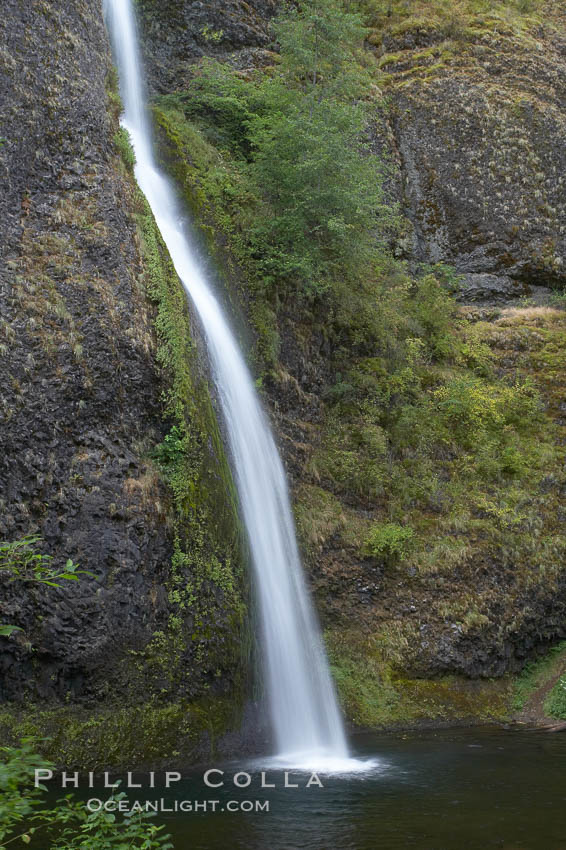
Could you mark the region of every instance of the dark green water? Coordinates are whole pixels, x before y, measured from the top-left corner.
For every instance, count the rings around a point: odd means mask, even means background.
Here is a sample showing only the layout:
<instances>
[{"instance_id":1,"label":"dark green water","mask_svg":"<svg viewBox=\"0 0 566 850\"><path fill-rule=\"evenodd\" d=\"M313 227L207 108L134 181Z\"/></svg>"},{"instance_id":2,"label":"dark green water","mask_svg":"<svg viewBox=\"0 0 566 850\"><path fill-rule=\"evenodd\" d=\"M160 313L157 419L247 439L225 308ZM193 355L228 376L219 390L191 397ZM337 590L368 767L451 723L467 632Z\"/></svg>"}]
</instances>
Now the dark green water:
<instances>
[{"instance_id":1,"label":"dark green water","mask_svg":"<svg viewBox=\"0 0 566 850\"><path fill-rule=\"evenodd\" d=\"M262 766L242 760L234 764L205 766L225 769L225 788L212 790L203 785L202 770L191 772L168 793L161 788L141 793L140 799L162 797L169 806L175 801L218 801L216 811L157 816L173 836L176 850L225 850L230 847L251 850L297 850L302 847L317 850L490 850L566 850L566 734L480 728L359 736L351 742L357 756L377 759L377 767L366 775L321 777L324 787L266 790L260 788ZM256 800L269 801L269 812L228 812L228 806ZM251 787L237 790L231 779L238 770L252 774ZM283 785L283 772L268 770L268 780ZM302 783L306 780L292 773L290 779Z\"/></svg>"}]
</instances>

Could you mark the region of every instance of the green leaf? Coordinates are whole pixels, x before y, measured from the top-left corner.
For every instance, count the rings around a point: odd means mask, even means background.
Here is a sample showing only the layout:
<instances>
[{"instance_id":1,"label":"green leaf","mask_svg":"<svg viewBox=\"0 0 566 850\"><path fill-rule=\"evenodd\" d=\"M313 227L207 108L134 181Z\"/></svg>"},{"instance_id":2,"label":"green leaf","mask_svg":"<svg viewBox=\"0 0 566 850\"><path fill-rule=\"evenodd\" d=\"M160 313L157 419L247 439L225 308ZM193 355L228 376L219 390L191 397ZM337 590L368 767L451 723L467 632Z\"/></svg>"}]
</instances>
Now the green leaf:
<instances>
[{"instance_id":1,"label":"green leaf","mask_svg":"<svg viewBox=\"0 0 566 850\"><path fill-rule=\"evenodd\" d=\"M5 636L9 637L13 632L18 631L24 631L20 628L12 625L6 625L2 624L0 627L0 636Z\"/></svg>"}]
</instances>

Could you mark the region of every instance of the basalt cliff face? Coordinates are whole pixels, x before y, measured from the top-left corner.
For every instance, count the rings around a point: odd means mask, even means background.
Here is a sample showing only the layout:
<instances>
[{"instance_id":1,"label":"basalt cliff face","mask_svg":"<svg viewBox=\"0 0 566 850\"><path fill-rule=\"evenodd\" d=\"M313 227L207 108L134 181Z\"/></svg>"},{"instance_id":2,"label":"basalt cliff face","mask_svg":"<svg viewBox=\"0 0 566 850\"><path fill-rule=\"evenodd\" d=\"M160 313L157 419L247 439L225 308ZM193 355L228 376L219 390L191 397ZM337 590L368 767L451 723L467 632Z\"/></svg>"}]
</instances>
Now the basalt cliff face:
<instances>
[{"instance_id":1,"label":"basalt cliff face","mask_svg":"<svg viewBox=\"0 0 566 850\"><path fill-rule=\"evenodd\" d=\"M433 26L424 19L405 22L373 36L381 67L386 74L384 86L391 99L390 125L402 184L401 194L412 226L411 254L422 263L449 262L463 275L462 288L465 299L497 298L502 299L529 293L532 286L563 287L565 278L564 205L564 105L566 93L566 40L553 18L526 28L522 22L484 14L459 21L455 11L452 19Z\"/></svg>"},{"instance_id":2,"label":"basalt cliff face","mask_svg":"<svg viewBox=\"0 0 566 850\"><path fill-rule=\"evenodd\" d=\"M514 5L474 14L468 13L465 6L440 14L434 3L422 3L414 9L391 14L369 13L367 19L371 25L366 45L382 72L380 85L389 105L380 119L379 136L396 166L393 194L402 205L408 224L402 249L413 262L450 264L463 276L462 287L466 300L507 299L530 293L530 286L563 287L566 278L564 228L564 104L566 97L566 40L559 3L548 3L537 21L516 14ZM278 7L274 2L200 4L188 2L162 4L141 0L139 10L151 90L160 94L183 89L189 83L191 66L208 55L242 69L269 65L276 47L269 24Z\"/></svg>"},{"instance_id":3,"label":"basalt cliff face","mask_svg":"<svg viewBox=\"0 0 566 850\"><path fill-rule=\"evenodd\" d=\"M199 338L146 206L135 190L126 142L118 130L118 94L99 0L24 3L7 0L0 25L1 140L0 305L1 422L0 538L12 541L34 533L44 538L39 548L62 565L70 557L91 573L58 589L5 579L0 589L0 621L24 629L0 640L0 725L15 735L22 702L48 710L40 722L32 711L24 731L59 731L58 713L71 730L71 740L56 745L84 766L84 719L95 725L91 740L127 742L108 746L95 764L166 758L181 746L191 753L238 721L251 654L246 612L247 589L232 487L209 394ZM347 715L360 724L507 716L510 683L484 681L520 670L527 659L565 634L566 580L559 566L564 476L556 456L521 494L512 482L495 486L470 506L455 484L466 461L444 449L426 460L426 492L389 497L389 481L422 476L424 467L409 468L409 449L379 448L364 424L339 426L329 400L331 387L346 382L338 362L349 335L326 307L301 309L251 297L226 233L214 226L214 199L207 198L200 152L183 146L162 113L160 97L190 87L192 68L209 55L239 70L272 67L277 48L270 27L276 2L141 2L137 3L145 60L166 156L220 257L231 264L232 296L255 323L267 405L273 417L291 480L302 546ZM375 145L389 161L388 192L404 215L392 252L412 268L443 263L460 273L458 298L467 305L452 319L475 353L479 344L499 379L531 378L543 396L549 444L564 445L564 312L541 303L564 286L564 106L566 90L566 44L557 3L537 8L538 16L466 12L450 18L424 3L418 17L392 3L388 15L361 3L370 28L365 47L377 70ZM372 523L393 518L411 523L420 548L399 560L363 548ZM274 360L264 370L258 316L267 313L280 343ZM382 483L367 490L359 469L376 467ZM528 306L510 299L534 297Z\"/></svg>"},{"instance_id":4,"label":"basalt cliff face","mask_svg":"<svg viewBox=\"0 0 566 850\"><path fill-rule=\"evenodd\" d=\"M191 342L193 331L183 295L164 253L150 215L120 154L119 101L101 5L97 0L24 4L10 0L4 8L0 28L0 86L3 115L0 166L2 176L0 344L2 378L0 436L0 537L7 542L38 535L35 552L52 556L60 571L69 557L89 573L56 589L2 573L0 620L23 630L0 640L0 712L7 731L20 716L22 704L45 712L41 727L55 733L66 724L69 757L80 758L80 733L73 735L73 717L62 717L71 706L96 726L100 712L100 736L123 737L125 745L114 760L143 750L144 727L162 738L161 753L168 751L167 729L175 712L185 720L187 747L200 744L204 715L192 715L195 699L230 694L230 704L240 705L240 631L245 580L232 592L230 572L238 569L239 536L226 467L206 385L206 372ZM203 564L216 564L216 580ZM197 588L199 604L187 604ZM222 732L229 722L220 708ZM117 729L108 733L108 717Z\"/></svg>"},{"instance_id":5,"label":"basalt cliff face","mask_svg":"<svg viewBox=\"0 0 566 850\"><path fill-rule=\"evenodd\" d=\"M11 2L2 21L2 100L4 107L2 158L2 343L2 539L12 540L37 531L45 539L46 551L80 561L84 568L115 579L101 585L87 578L80 588L46 594L39 646L32 655L16 642L2 648L2 695L5 700L31 692L42 698L78 693L99 665L111 666L121 642L139 641L166 609L162 585L173 539L156 511L147 509L139 483L149 473L140 448L163 433L159 399L161 383L156 361L151 307L140 288L140 256L126 209L126 184L116 171L112 137L116 130L108 110L106 83L109 66L107 39L97 3L25 5ZM33 628L34 602L12 585L2 619ZM156 481L152 499L165 501Z\"/></svg>"}]
</instances>

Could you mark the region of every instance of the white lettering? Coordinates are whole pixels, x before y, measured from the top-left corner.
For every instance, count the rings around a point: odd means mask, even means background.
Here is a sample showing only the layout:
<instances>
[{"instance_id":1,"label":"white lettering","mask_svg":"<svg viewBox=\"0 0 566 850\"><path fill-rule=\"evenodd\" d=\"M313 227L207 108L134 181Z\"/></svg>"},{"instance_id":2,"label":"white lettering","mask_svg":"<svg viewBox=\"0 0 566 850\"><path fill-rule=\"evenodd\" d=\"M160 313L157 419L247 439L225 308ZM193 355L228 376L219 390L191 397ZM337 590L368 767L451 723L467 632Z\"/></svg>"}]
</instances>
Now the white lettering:
<instances>
[{"instance_id":1,"label":"white lettering","mask_svg":"<svg viewBox=\"0 0 566 850\"><path fill-rule=\"evenodd\" d=\"M48 769L35 769L35 788L40 787L40 782L50 780L53 776L53 771Z\"/></svg>"},{"instance_id":2,"label":"white lettering","mask_svg":"<svg viewBox=\"0 0 566 850\"><path fill-rule=\"evenodd\" d=\"M266 773L262 771L261 775L262 779L261 780L261 787L264 788L274 788L276 787L274 783L268 783L266 780Z\"/></svg>"},{"instance_id":3,"label":"white lettering","mask_svg":"<svg viewBox=\"0 0 566 850\"><path fill-rule=\"evenodd\" d=\"M289 773L285 771L285 783L284 787L287 788L299 788L298 784L289 783L288 779L289 777Z\"/></svg>"},{"instance_id":4,"label":"white lettering","mask_svg":"<svg viewBox=\"0 0 566 850\"><path fill-rule=\"evenodd\" d=\"M170 787L171 782L176 782L181 780L181 774L178 772L165 772L165 780L166 788Z\"/></svg>"},{"instance_id":5,"label":"white lettering","mask_svg":"<svg viewBox=\"0 0 566 850\"><path fill-rule=\"evenodd\" d=\"M224 784L222 780L216 783L211 782L209 778L213 773L223 776L224 772L218 769L210 769L205 772L204 777L204 783L209 787L213 788L220 787Z\"/></svg>"},{"instance_id":6,"label":"white lettering","mask_svg":"<svg viewBox=\"0 0 566 850\"><path fill-rule=\"evenodd\" d=\"M64 788L68 787L69 784L76 789L79 787L79 775L78 771L70 775L69 776L66 772L62 772L61 787Z\"/></svg>"}]
</instances>

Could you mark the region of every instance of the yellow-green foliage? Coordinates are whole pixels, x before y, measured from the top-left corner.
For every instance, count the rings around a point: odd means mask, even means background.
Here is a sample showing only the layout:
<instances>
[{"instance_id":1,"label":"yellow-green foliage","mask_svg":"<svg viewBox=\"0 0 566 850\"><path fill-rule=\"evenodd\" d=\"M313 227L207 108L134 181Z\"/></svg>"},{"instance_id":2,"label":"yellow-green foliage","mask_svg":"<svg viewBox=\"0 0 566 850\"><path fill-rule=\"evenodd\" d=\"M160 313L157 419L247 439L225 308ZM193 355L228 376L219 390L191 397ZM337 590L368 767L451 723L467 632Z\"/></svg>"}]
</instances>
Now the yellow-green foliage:
<instances>
[{"instance_id":1,"label":"yellow-green foliage","mask_svg":"<svg viewBox=\"0 0 566 850\"><path fill-rule=\"evenodd\" d=\"M363 549L364 554L380 559L384 559L394 562L406 556L410 550L414 535L412 529L395 523L386 523L384 524L374 524L364 542Z\"/></svg>"},{"instance_id":2,"label":"yellow-green foliage","mask_svg":"<svg viewBox=\"0 0 566 850\"><path fill-rule=\"evenodd\" d=\"M566 720L566 674L563 674L558 680L550 692L544 704L545 711L549 716L564 720Z\"/></svg>"},{"instance_id":3,"label":"yellow-green foliage","mask_svg":"<svg viewBox=\"0 0 566 850\"><path fill-rule=\"evenodd\" d=\"M135 155L131 145L129 135L126 129L121 126L114 136L114 142L127 169L132 173L135 163Z\"/></svg>"},{"instance_id":4,"label":"yellow-green foliage","mask_svg":"<svg viewBox=\"0 0 566 850\"><path fill-rule=\"evenodd\" d=\"M397 36L414 30L431 31L437 30L452 38L463 40L479 30L498 32L508 30L520 32L541 24L544 16L556 10L556 5L542 0L420 0L408 3L404 0L360 0L360 6L369 25L374 28L371 37L375 40L384 29Z\"/></svg>"},{"instance_id":5,"label":"yellow-green foliage","mask_svg":"<svg viewBox=\"0 0 566 850\"><path fill-rule=\"evenodd\" d=\"M368 43L378 49L377 67L380 71L380 86L384 89L392 87L399 89L418 84L424 90L430 80L447 73L459 73L464 67L471 73L480 68L476 46L481 44L480 51L512 52L522 49L540 48L540 38L553 30L560 31L562 27L561 3L556 0L453 0L419 0L409 3L404 0L359 0L365 21L370 28ZM379 55L386 44L390 51ZM501 88L498 92L499 104L502 96Z\"/></svg>"}]
</instances>

